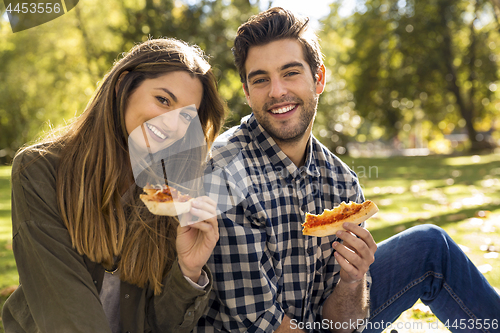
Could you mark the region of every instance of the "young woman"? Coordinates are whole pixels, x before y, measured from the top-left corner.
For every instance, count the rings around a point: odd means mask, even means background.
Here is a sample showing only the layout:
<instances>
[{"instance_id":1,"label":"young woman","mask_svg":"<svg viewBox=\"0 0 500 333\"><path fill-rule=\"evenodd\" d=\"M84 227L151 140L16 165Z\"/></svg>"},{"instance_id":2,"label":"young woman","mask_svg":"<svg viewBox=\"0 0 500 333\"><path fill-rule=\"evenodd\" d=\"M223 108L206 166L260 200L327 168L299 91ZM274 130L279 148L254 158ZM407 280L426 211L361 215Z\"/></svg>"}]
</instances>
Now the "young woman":
<instances>
[{"instance_id":1,"label":"young woman","mask_svg":"<svg viewBox=\"0 0 500 333\"><path fill-rule=\"evenodd\" d=\"M19 152L14 160L12 171L12 193L13 247L20 278L20 286L5 303L2 318L6 332L189 332L205 310L211 286L211 273L205 265L218 239L215 202L207 197L198 197L193 201L191 211L179 217L186 221L200 221L181 228L178 218L152 215L138 198L142 190L135 181L129 154L128 137L134 129L144 125L157 142L167 147L184 142L194 123L201 125L202 134L209 147L218 133L223 121L225 107L216 90L216 80L201 50L174 39L155 39L138 45L116 63L106 76L83 114L59 134ZM184 164L202 171L205 150L183 155Z\"/></svg>"}]
</instances>

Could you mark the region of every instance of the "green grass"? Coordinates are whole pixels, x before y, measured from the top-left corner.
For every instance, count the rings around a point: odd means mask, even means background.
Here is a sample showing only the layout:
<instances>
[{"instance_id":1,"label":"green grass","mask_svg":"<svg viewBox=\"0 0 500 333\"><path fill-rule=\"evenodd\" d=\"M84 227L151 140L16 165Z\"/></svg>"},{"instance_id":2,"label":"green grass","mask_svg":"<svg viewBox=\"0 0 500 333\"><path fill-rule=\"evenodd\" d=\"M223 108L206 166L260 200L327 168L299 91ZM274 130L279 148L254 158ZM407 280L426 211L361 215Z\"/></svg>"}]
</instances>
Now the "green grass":
<instances>
[{"instance_id":1,"label":"green grass","mask_svg":"<svg viewBox=\"0 0 500 333\"><path fill-rule=\"evenodd\" d=\"M12 250L12 239L11 216L11 199L10 172L11 168L6 166L0 166L0 292L6 288L18 284L18 278L16 266ZM6 300L6 296L0 296L0 308ZM0 333L3 333L3 326L0 321Z\"/></svg>"},{"instance_id":2,"label":"green grass","mask_svg":"<svg viewBox=\"0 0 500 333\"><path fill-rule=\"evenodd\" d=\"M488 264L492 268L484 275L494 287L500 289L500 270L499 259L487 256L494 256L483 250L485 246L500 252L500 153L491 155L450 157L439 156L417 157L393 157L386 159L357 159L345 158L344 160L359 176L366 198L375 202L381 211L369 221L368 227L377 242L381 241L412 226L428 223L439 225L448 232L453 239L465 249L468 256L477 266L485 270ZM486 217L478 217L483 211Z\"/></svg>"},{"instance_id":3,"label":"green grass","mask_svg":"<svg viewBox=\"0 0 500 333\"><path fill-rule=\"evenodd\" d=\"M457 243L461 245L471 260L479 267L485 271L485 276L494 287L500 289L500 257L494 258L495 252L500 252L500 154L454 157L439 156L419 157L363 158L347 158L343 159L359 176L366 198L375 202L381 211L369 221L368 227L377 243L411 226L427 223L432 223L443 227ZM0 291L7 287L19 283L12 251L10 208L10 167L0 167ZM406 313L400 318L424 319L435 323L434 315L422 314L418 309ZM7 299L0 296L0 306ZM0 321L0 333L4 332Z\"/></svg>"},{"instance_id":4,"label":"green grass","mask_svg":"<svg viewBox=\"0 0 500 333\"><path fill-rule=\"evenodd\" d=\"M345 158L344 160L359 176L366 198L375 202L380 207L380 212L368 222L368 227L377 242L381 241L412 226L428 223L439 225L461 246L474 264L483 271L486 278L495 288L500 289L500 257L495 257L500 250L500 154L453 157L436 156L422 157L393 157L386 159L357 159ZM436 323L437 318L430 313L423 313L418 308L421 303L405 313L397 320L402 324L413 322L422 323L424 328L429 328L429 322ZM429 331L425 330L402 330L408 333ZM440 323L440 329L432 332L448 332Z\"/></svg>"}]
</instances>

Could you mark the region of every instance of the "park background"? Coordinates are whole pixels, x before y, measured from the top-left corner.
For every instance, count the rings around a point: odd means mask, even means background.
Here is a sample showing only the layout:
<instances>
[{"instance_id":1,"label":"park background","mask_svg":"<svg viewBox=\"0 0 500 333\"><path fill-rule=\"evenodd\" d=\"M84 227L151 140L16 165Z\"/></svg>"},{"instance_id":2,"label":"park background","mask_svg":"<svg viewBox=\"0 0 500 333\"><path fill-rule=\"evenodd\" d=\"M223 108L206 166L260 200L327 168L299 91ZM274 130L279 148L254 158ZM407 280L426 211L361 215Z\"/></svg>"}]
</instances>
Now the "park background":
<instances>
[{"instance_id":1,"label":"park background","mask_svg":"<svg viewBox=\"0 0 500 333\"><path fill-rule=\"evenodd\" d=\"M219 81L219 91L228 104L229 112L225 128L236 125L241 117L249 113L231 52L232 43L238 26L252 15L271 6L279 5L309 17L320 38L327 72L327 86L320 99L314 129L314 135L358 174L367 198L376 202L381 211L369 221L368 227L378 242L414 225L431 223L444 227L495 287L500 289L500 156L500 78L500 0L336 0L282 1L246 0L80 0L76 7L60 18L31 29L13 34L3 5L0 1L0 307L19 282L12 252L10 209L10 164L15 153L20 147L39 138L52 128L63 125L82 112L102 78L116 60L134 45L149 38L174 37L199 45L208 55ZM400 320L435 321L425 306L419 304L402 316Z\"/></svg>"}]
</instances>

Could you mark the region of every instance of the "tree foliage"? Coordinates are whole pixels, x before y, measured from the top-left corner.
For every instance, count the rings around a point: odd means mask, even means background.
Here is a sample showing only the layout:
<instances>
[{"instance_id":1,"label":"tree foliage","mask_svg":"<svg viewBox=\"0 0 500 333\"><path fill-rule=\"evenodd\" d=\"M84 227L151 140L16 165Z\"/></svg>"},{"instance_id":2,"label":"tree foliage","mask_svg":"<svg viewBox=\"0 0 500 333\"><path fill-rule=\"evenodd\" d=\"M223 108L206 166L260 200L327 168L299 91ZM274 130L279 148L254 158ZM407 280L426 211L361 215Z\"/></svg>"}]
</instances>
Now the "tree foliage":
<instances>
[{"instance_id":1,"label":"tree foliage","mask_svg":"<svg viewBox=\"0 0 500 333\"><path fill-rule=\"evenodd\" d=\"M219 89L231 109L228 125L235 124L241 116L251 111L246 105L231 51L232 43L238 26L250 16L258 12L258 3L242 0L225 1L221 0L199 0L194 5L172 0L115 0L105 1L89 0L78 4L72 11L57 19L37 27L13 34L6 20L0 19L0 123L0 156L6 163L20 146L34 139L51 126L60 126L83 111L98 83L122 53L129 50L132 46L149 38L174 37L199 46L207 53L219 81Z\"/></svg>"},{"instance_id":2,"label":"tree foliage","mask_svg":"<svg viewBox=\"0 0 500 333\"><path fill-rule=\"evenodd\" d=\"M340 18L333 4L329 17L324 22L326 32L341 31L344 38L348 37L349 47L338 57L341 61L340 68L344 68L348 89L352 91L354 108L363 119L363 124L359 128L359 134L369 137L380 136L380 132L373 135L373 126L377 125L384 129L382 138L389 139L410 131L419 124L427 123L429 130L426 134L460 132L461 127L468 134L472 149L479 149L487 147L478 131L487 131L500 108L496 101L496 83L498 79L498 24L494 17L493 7L487 1L451 0L368 0L358 5L357 10L351 17Z\"/></svg>"},{"instance_id":3,"label":"tree foliage","mask_svg":"<svg viewBox=\"0 0 500 333\"><path fill-rule=\"evenodd\" d=\"M342 0L333 3L322 24L320 35L329 81L321 98L314 132L322 141L340 154L344 153L347 142L353 140L388 139L408 136L416 129L421 129L428 137L467 130L474 148L480 148L481 132L490 130L498 117L500 104L497 100L498 89L499 21L493 6L485 0L374 0L358 1L356 12L347 17L338 14ZM219 81L219 91L228 104L230 112L226 127L235 125L242 116L249 113L231 52L234 37L238 26L260 10L260 0L111 0L107 1L87 0L59 18L37 27L13 34L4 16L0 17L0 163L8 162L18 148L54 126L61 125L82 112L101 79L123 52L147 38L175 37L200 46L208 55Z\"/></svg>"}]
</instances>

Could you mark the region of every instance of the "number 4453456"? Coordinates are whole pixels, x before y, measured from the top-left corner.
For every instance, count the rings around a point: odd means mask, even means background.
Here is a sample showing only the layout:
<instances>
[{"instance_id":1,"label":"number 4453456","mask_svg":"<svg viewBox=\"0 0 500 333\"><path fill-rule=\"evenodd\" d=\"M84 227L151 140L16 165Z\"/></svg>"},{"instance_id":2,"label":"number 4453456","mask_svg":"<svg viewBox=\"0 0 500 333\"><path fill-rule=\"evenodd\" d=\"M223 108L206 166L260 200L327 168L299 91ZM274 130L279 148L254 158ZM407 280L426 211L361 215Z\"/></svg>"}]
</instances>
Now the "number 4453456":
<instances>
[{"instance_id":1,"label":"number 4453456","mask_svg":"<svg viewBox=\"0 0 500 333\"><path fill-rule=\"evenodd\" d=\"M9 3L6 9L7 12L12 13L14 12L19 13L49 13L47 14L54 13L61 13L61 3L19 3L12 9L12 3Z\"/></svg>"}]
</instances>

